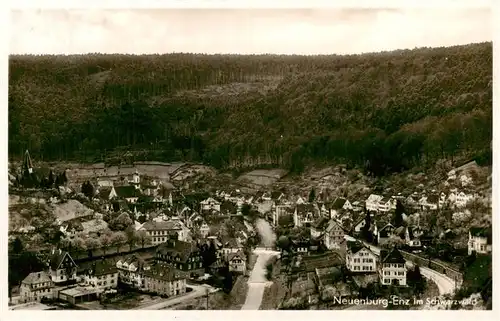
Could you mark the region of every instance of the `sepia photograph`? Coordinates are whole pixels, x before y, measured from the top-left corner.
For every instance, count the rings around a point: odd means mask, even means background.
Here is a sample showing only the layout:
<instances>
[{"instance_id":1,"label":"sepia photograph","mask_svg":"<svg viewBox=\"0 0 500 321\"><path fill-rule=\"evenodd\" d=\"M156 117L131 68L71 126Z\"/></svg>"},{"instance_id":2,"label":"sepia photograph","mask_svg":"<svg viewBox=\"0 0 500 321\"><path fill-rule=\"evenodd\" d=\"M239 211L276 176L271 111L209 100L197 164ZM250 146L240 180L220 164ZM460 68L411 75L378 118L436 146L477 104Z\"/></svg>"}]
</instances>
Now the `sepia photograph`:
<instances>
[{"instance_id":1,"label":"sepia photograph","mask_svg":"<svg viewBox=\"0 0 500 321\"><path fill-rule=\"evenodd\" d=\"M56 9L30 8L10 10L8 77L8 287L8 310L410 310L492 310L493 25L491 8L431 7L387 8L233 9Z\"/></svg>"}]
</instances>

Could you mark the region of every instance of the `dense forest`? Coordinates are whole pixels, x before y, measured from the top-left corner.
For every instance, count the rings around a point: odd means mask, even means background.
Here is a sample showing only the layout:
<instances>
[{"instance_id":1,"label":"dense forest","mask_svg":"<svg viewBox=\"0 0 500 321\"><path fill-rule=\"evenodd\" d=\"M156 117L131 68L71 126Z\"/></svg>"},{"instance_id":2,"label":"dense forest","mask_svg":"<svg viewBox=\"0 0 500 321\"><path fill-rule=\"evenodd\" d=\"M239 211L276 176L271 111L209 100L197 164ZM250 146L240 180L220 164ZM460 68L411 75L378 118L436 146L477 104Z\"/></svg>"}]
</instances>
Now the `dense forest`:
<instances>
[{"instance_id":1,"label":"dense forest","mask_svg":"<svg viewBox=\"0 0 500 321\"><path fill-rule=\"evenodd\" d=\"M336 55L318 56L166 54L137 56L131 55L11 56L9 62L9 157L19 158L27 147L36 160L108 161L126 154L141 160L204 162L219 168L272 165L299 171L308 164L338 162L364 167L376 174L433 164L440 159L475 158L483 162L491 161L492 118L492 43L482 43L462 46L408 50L345 56Z\"/></svg>"}]
</instances>

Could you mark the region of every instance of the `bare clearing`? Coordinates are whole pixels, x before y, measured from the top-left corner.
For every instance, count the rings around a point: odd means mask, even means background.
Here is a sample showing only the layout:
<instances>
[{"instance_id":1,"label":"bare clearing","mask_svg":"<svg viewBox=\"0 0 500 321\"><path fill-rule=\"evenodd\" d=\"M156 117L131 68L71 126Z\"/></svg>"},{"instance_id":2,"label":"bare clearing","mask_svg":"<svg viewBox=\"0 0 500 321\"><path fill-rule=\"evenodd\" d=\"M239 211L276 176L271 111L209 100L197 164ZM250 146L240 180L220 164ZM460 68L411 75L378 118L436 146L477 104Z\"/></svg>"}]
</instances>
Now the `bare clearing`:
<instances>
[{"instance_id":1,"label":"bare clearing","mask_svg":"<svg viewBox=\"0 0 500 321\"><path fill-rule=\"evenodd\" d=\"M54 205L54 215L61 221L67 221L79 217L89 216L94 214L94 211L85 206L76 200L70 199L66 203L58 204Z\"/></svg>"},{"instance_id":2,"label":"bare clearing","mask_svg":"<svg viewBox=\"0 0 500 321\"><path fill-rule=\"evenodd\" d=\"M255 170L244 174L240 176L237 180L242 183L245 184L245 183L257 188L262 187L266 187L270 186L279 180L287 174L287 171L282 169L258 169L260 170Z\"/></svg>"}]
</instances>

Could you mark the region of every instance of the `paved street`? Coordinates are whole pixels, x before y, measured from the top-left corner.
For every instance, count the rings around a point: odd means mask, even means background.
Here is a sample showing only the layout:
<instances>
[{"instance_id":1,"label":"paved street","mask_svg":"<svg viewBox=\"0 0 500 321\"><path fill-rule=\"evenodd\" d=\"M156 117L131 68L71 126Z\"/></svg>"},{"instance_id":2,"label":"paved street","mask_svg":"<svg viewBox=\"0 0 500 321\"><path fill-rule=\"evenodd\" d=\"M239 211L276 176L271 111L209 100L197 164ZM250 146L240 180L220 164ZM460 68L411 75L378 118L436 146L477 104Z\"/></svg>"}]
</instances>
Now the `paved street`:
<instances>
[{"instance_id":1,"label":"paved street","mask_svg":"<svg viewBox=\"0 0 500 321\"><path fill-rule=\"evenodd\" d=\"M258 255L257 260L254 266L248 281L248 290L246 300L241 309L244 310L258 310L260 307L265 288L272 283L267 280L266 275L266 264L271 258L279 254L279 252L262 248L255 248L254 253ZM265 220L260 219L256 222L257 230L261 236L263 245L267 247L273 247L276 237L272 229Z\"/></svg>"},{"instance_id":2,"label":"paved street","mask_svg":"<svg viewBox=\"0 0 500 321\"><path fill-rule=\"evenodd\" d=\"M184 295L173 298L168 298L161 302L139 308L138 310L157 310L168 309L168 308L181 303L185 301L190 300L207 295L207 290L212 293L215 289L207 285L189 285L189 287L193 288L193 291L188 293Z\"/></svg>"}]
</instances>

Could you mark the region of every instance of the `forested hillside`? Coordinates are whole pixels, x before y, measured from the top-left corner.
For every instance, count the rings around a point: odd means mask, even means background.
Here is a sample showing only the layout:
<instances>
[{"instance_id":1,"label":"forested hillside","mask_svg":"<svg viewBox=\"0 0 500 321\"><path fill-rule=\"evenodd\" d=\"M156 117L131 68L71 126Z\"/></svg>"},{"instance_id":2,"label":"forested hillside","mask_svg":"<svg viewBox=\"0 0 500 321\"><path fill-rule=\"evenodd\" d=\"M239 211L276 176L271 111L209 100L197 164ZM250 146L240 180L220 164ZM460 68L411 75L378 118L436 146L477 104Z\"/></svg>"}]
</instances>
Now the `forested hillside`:
<instances>
[{"instance_id":1,"label":"forested hillside","mask_svg":"<svg viewBox=\"0 0 500 321\"><path fill-rule=\"evenodd\" d=\"M340 162L363 166L377 174L433 163L442 158L473 157L486 162L491 158L492 122L492 43L483 43L445 48L430 48L348 56L288 56L262 55L258 56L179 54L138 56L118 55L44 56L11 56L9 66L9 157L19 157L27 147L36 159L94 161L129 151L138 159L166 161L180 160L199 161L221 168L243 166L271 165L300 170L309 163Z\"/></svg>"}]
</instances>

